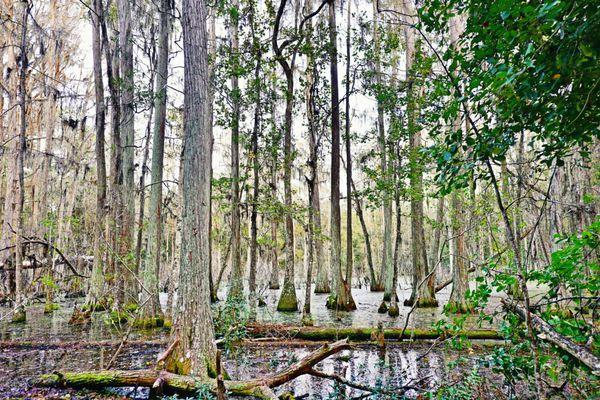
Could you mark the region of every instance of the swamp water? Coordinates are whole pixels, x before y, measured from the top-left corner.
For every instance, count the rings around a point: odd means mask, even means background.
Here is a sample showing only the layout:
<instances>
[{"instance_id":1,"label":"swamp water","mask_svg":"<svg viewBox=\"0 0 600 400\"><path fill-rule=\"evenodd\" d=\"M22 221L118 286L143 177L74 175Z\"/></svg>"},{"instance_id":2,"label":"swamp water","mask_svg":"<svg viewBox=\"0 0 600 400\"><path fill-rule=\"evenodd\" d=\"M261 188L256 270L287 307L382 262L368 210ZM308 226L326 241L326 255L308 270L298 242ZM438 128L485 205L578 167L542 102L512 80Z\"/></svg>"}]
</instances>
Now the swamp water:
<instances>
[{"instance_id":1,"label":"swamp water","mask_svg":"<svg viewBox=\"0 0 600 400\"><path fill-rule=\"evenodd\" d=\"M94 316L92 323L86 326L73 326L68 323L75 303L80 304L84 299L62 301L60 309L49 315L43 313L43 305L35 305L28 308L27 322L23 324L12 324L5 321L0 322L0 398L92 398L100 395L93 392L34 388L33 381L41 374L61 370L79 371L104 368L112 357L127 327L110 325L101 314ZM319 370L340 375L354 382L388 388L407 386L434 389L442 383L461 382L471 371L477 357L489 351L488 344L480 342L459 351L437 346L432 351L430 342L421 341L413 343L391 343L383 350L373 345L359 345L331 357L317 366ZM225 353L225 366L233 379L248 379L279 371L317 348L319 344L269 343L258 342L238 347ZM326 295L313 296L313 309L316 324L322 326L376 326L379 321L386 326L403 326L409 307L401 307L401 316L394 319L376 312L382 294L356 289L354 296L360 311L353 313L336 313L324 308ZM162 329L148 331L132 331L126 344L118 355L113 369L135 369L152 367L158 354L167 346L168 332ZM276 392L289 391L302 398L316 399L356 397L365 393L358 390L338 387L329 381L304 375L280 388ZM259 309L259 321L271 323L299 323L300 313L276 313L273 304L277 298L276 290L265 295L269 307ZM437 309L415 310L409 320L409 327L427 328L441 316L441 306ZM108 396L125 396L143 398L148 395L146 391L121 389L108 392ZM447 366L459 358L466 358L467 362L460 367ZM444 304L449 294L445 290L439 294L440 303ZM0 314L4 315L10 309L2 308ZM408 294L403 291L399 295L401 299ZM483 370L486 375L492 376L491 372ZM410 396L415 394L409 390L406 394ZM498 376L492 380L500 382Z\"/></svg>"}]
</instances>

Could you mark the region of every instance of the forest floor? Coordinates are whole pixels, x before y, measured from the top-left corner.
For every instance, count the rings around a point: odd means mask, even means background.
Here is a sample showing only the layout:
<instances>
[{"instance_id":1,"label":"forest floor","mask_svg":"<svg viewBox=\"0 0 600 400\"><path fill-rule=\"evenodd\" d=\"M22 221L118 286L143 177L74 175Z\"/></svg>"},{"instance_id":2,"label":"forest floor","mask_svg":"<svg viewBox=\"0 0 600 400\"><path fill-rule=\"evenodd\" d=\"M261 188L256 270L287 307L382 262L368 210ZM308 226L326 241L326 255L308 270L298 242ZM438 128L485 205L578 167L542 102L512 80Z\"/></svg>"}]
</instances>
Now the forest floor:
<instances>
[{"instance_id":1,"label":"forest floor","mask_svg":"<svg viewBox=\"0 0 600 400\"><path fill-rule=\"evenodd\" d=\"M52 314L43 314L43 304L37 304L28 308L27 322L23 324L12 324L5 321L0 322L0 398L92 398L100 395L93 392L34 388L33 381L41 374L61 370L79 371L104 368L112 357L127 328L113 325L101 314L95 315L91 324L84 326L68 324L74 305L84 299L64 300L60 308ZM387 386L412 385L433 390L440 385L463 381L480 359L501 342L474 342L461 350L452 349L443 345L430 350L431 342L417 341L389 344L384 350L372 344L360 344L321 363L321 370L340 374L353 381L373 386L382 385ZM225 352L225 365L232 378L252 378L276 371L299 359L319 344L286 342L282 343L256 342L241 345ZM340 326L373 327L380 321L386 326L402 327L410 307L402 307L400 316L394 319L376 312L383 294L357 288L354 292L359 311L352 313L336 313L325 308L326 295L313 295L313 309L316 326ZM158 353L165 349L168 338L168 329L157 329L150 331L133 331L116 359L113 369L134 369L152 366ZM332 383L304 375L281 388L311 399L342 398L341 389L350 397L362 394L356 390L334 388ZM267 291L264 295L269 306L259 309L259 322L295 324L300 322L300 313L278 313L273 311L278 291ZM414 310L409 321L409 327L430 328L432 323L443 317L440 307L436 309ZM491 378L489 382L497 382L480 398L502 398L493 392L503 391L500 378L482 366L480 372ZM147 392L120 389L100 396L145 398ZM444 304L449 296L449 287L439 293L440 304ZM465 360L460 367L448 366L460 358ZM499 298L493 298L489 307L499 307ZM399 294L400 304L409 291L402 290ZM476 316L472 316L469 326L477 327ZM1 308L0 316L10 310Z\"/></svg>"}]
</instances>

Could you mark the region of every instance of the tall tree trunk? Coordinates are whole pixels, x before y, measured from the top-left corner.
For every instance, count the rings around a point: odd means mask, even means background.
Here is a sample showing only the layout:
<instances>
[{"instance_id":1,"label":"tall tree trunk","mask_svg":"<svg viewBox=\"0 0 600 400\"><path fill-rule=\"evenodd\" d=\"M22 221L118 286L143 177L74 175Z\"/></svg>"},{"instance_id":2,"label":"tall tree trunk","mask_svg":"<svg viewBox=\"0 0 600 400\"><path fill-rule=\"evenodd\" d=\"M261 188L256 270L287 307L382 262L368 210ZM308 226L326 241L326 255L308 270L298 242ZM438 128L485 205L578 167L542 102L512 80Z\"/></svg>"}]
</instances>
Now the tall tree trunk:
<instances>
[{"instance_id":1,"label":"tall tree trunk","mask_svg":"<svg viewBox=\"0 0 600 400\"><path fill-rule=\"evenodd\" d=\"M211 139L211 154L214 147L214 134L213 130L214 114L214 97L215 75L216 41L216 27L215 23L216 17L216 11L214 7L209 7L208 43L209 69L209 76L210 82L209 89L209 96L207 101L208 111L208 116L207 129L209 130ZM212 251L213 247L213 241L212 198L212 180L214 172L211 164L211 185L210 194L209 239L209 246L211 257L209 257L209 281L211 302L214 303L218 301L218 285L214 280Z\"/></svg>"},{"instance_id":2,"label":"tall tree trunk","mask_svg":"<svg viewBox=\"0 0 600 400\"><path fill-rule=\"evenodd\" d=\"M231 13L229 24L231 45L230 54L230 61L233 65L231 79L231 100L232 104L231 117L231 178L232 182L231 193L231 206L232 248L231 252L232 258L232 264L229 285L228 300L239 301L243 298L243 273L241 259L240 208L240 189L239 182L240 178L239 165L239 132L240 104L241 100L240 96L239 79L237 70L239 65L239 36L238 32L239 18L237 13ZM239 8L239 4L238 0L233 0L232 6L235 10Z\"/></svg>"},{"instance_id":3,"label":"tall tree trunk","mask_svg":"<svg viewBox=\"0 0 600 400\"><path fill-rule=\"evenodd\" d=\"M183 189L182 244L176 317L171 337L175 344L166 361L167 369L176 373L196 375L201 379L216 370L215 365L216 350L210 303L208 276L209 260L210 167L212 162L210 130L207 128L209 87L206 19L208 11L204 0L183 0L182 9L186 10L182 15L184 66L184 161L182 181Z\"/></svg>"},{"instance_id":4,"label":"tall tree trunk","mask_svg":"<svg viewBox=\"0 0 600 400\"><path fill-rule=\"evenodd\" d=\"M29 12L29 5L27 1L19 1L17 6L19 13L17 17L21 25L21 33L19 49L19 76L18 97L20 116L18 142L16 157L16 169L18 185L14 214L14 234L16 235L15 248L15 310L12 318L13 322L21 322L26 320L25 305L26 297L24 291L23 273L22 269L23 259L23 210L25 189L24 186L24 159L26 148L26 138L27 124L26 111L27 107L26 100L26 78L28 65L27 44L27 28Z\"/></svg>"},{"instance_id":5,"label":"tall tree trunk","mask_svg":"<svg viewBox=\"0 0 600 400\"><path fill-rule=\"evenodd\" d=\"M350 87L351 45L351 7L352 1L347 1L347 8L346 53L346 65L345 88L346 95L345 102L345 127L346 167L346 218L347 222L346 241L346 281L349 288L352 288L353 262L352 208L352 164L350 121L351 117L350 112L350 96L351 98Z\"/></svg>"},{"instance_id":6,"label":"tall tree trunk","mask_svg":"<svg viewBox=\"0 0 600 400\"><path fill-rule=\"evenodd\" d=\"M101 28L104 16L102 0L93 0L93 11L90 15L92 21L93 55L93 69L95 89L95 127L96 135L95 140L96 172L97 179L96 188L96 219L94 229L94 256L90 284L86 299L86 305L88 309L94 309L105 302L104 295L104 255L105 243L104 230L106 215L106 193L107 185L105 151L105 126L106 108L104 98L104 87L102 69L102 49Z\"/></svg>"},{"instance_id":7,"label":"tall tree trunk","mask_svg":"<svg viewBox=\"0 0 600 400\"><path fill-rule=\"evenodd\" d=\"M411 217L411 229L413 268L412 291L410 298L405 301L405 306L411 306L416 302L417 307L435 307L439 304L435 298L435 273L428 268L424 230L423 193L423 166L419 154L421 147L421 130L417 123L418 100L422 93L422 89L416 80L418 79L415 69L415 64L420 51L420 44L416 37L416 30L411 26L406 26L405 30L406 42L406 67L408 84L407 97L407 117L410 153ZM414 3L410 0L404 4L405 14L410 15L416 15Z\"/></svg>"},{"instance_id":8,"label":"tall tree trunk","mask_svg":"<svg viewBox=\"0 0 600 400\"><path fill-rule=\"evenodd\" d=\"M329 268L325 264L323 258L323 249L320 200L319 164L318 155L319 151L318 126L315 109L315 94L318 75L316 72L316 63L311 40L313 29L311 19L306 22L306 34L309 39L306 46L310 46L307 52L306 88L305 92L308 127L309 131L309 158L308 163L310 171L310 177L308 181L309 189L309 216L311 228L309 232L311 238L313 258L312 263L316 263L316 268L315 293L331 293ZM313 11L312 6L312 2L307 1L306 6L309 13Z\"/></svg>"},{"instance_id":9,"label":"tall tree trunk","mask_svg":"<svg viewBox=\"0 0 600 400\"><path fill-rule=\"evenodd\" d=\"M392 261L391 234L391 220L392 216L391 203L385 194L383 202L383 216L384 220L383 243L381 267L377 277L377 281L371 282L371 291L385 291L383 282L386 273L393 268ZM381 61L380 58L381 49L380 49L379 26L379 13L377 9L377 2L373 0L373 39L375 54L374 65L375 63L375 76L378 87L382 87ZM381 174L385 177L387 173L387 162L384 113L383 106L379 100L377 102L377 125L380 149L380 162ZM389 291L384 294L384 301L389 301Z\"/></svg>"},{"instance_id":10,"label":"tall tree trunk","mask_svg":"<svg viewBox=\"0 0 600 400\"><path fill-rule=\"evenodd\" d=\"M115 302L114 306L118 307L123 304L124 296L122 281L117 281L115 277L125 272L119 256L121 227L123 222L122 213L122 199L121 188L123 180L122 157L123 152L120 131L120 96L117 84L119 77L118 63L116 59L114 48L110 42L106 18L101 18L102 46L105 53L107 77L110 97L111 124L110 185L110 198L109 205L111 213L106 229L108 241L109 252L106 271L110 278L108 282L111 287Z\"/></svg>"},{"instance_id":11,"label":"tall tree trunk","mask_svg":"<svg viewBox=\"0 0 600 400\"><path fill-rule=\"evenodd\" d=\"M297 311L298 309L294 278L294 239L292 211L292 201L291 172L293 159L292 148L292 137L291 132L292 128L294 87L293 70L293 65L289 64L282 54L278 41L281 19L283 15L287 0L282 0L279 7L275 21L272 39L272 44L276 58L283 70L286 78L286 91L285 95L286 101L284 129L284 195L285 217L285 273L283 289L277 307L277 311Z\"/></svg>"},{"instance_id":12,"label":"tall tree trunk","mask_svg":"<svg viewBox=\"0 0 600 400\"><path fill-rule=\"evenodd\" d=\"M252 149L251 149L253 180L253 186L251 207L250 230L250 259L248 285L249 287L249 300L251 312L253 317L256 303L256 281L257 269L258 247L258 223L257 223L260 188L259 173L260 166L259 157L259 146L258 139L261 126L261 95L262 85L260 80L262 57L262 51L260 42L254 28L255 20L255 6L253 3L250 7L249 22L251 26L253 43L253 49L255 54L256 62L254 74L255 96L255 107L251 143Z\"/></svg>"},{"instance_id":13,"label":"tall tree trunk","mask_svg":"<svg viewBox=\"0 0 600 400\"><path fill-rule=\"evenodd\" d=\"M134 177L135 159L134 100L134 81L133 40L131 27L132 21L130 0L117 0L119 20L119 65L121 76L121 140L123 147L123 172L124 176L121 189L123 197L122 228L120 240L120 248L119 255L124 269L122 277L123 283L123 297L125 304L137 303L137 282L136 278L137 272L133 252L135 217L135 186Z\"/></svg>"},{"instance_id":14,"label":"tall tree trunk","mask_svg":"<svg viewBox=\"0 0 600 400\"><path fill-rule=\"evenodd\" d=\"M338 72L337 55L337 36L336 19L335 0L330 0L329 5L329 43L331 87L331 138L332 142L331 159L331 265L332 271L335 276L335 301L328 301L328 307L345 311L355 310L356 306L351 294L351 290L344 276L341 260L341 222L340 199L340 129Z\"/></svg>"},{"instance_id":15,"label":"tall tree trunk","mask_svg":"<svg viewBox=\"0 0 600 400\"><path fill-rule=\"evenodd\" d=\"M159 12L160 16L160 28L158 48L158 59L155 86L155 99L154 103L155 115L152 145L151 184L151 189L149 206L148 237L148 245L142 275L143 288L140 297L143 308L139 319L140 325L146 327L159 326L163 324L164 320L159 298L159 272L161 263L163 235L162 189L164 154L168 73L170 21L170 8L171 0L161 0Z\"/></svg>"}]
</instances>

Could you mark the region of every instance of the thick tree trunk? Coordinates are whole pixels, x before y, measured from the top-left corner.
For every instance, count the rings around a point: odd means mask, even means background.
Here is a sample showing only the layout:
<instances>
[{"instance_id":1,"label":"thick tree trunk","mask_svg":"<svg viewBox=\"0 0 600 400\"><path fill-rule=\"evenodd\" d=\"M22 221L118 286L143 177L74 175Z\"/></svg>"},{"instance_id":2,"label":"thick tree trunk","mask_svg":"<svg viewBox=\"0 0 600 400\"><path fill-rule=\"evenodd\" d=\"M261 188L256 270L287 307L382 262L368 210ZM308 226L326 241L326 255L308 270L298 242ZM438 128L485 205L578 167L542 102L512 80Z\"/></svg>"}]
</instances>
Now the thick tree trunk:
<instances>
[{"instance_id":1,"label":"thick tree trunk","mask_svg":"<svg viewBox=\"0 0 600 400\"><path fill-rule=\"evenodd\" d=\"M209 236L210 190L211 166L212 160L210 131L207 126L208 120L209 77L207 47L207 8L204 0L183 0L182 6L186 11L182 16L184 63L184 136L183 175L180 180L183 186L182 243L177 306L174 326L172 332L173 350L167 358L166 363L167 369L175 373L197 375L201 380L207 378L210 371L215 371L216 347L214 341L214 331L210 305L210 292L208 280Z\"/></svg>"},{"instance_id":2,"label":"thick tree trunk","mask_svg":"<svg viewBox=\"0 0 600 400\"><path fill-rule=\"evenodd\" d=\"M228 299L234 301L240 301L243 297L243 273L241 260L240 205L240 190L239 151L240 109L240 104L241 100L237 67L239 63L239 36L238 32L239 18L236 13L231 13L229 24L231 46L230 50L232 66L234 71L231 76L231 101L232 105L231 116L231 181L231 207L232 247L231 252L232 256L231 271L229 281L229 286ZM239 8L239 4L238 0L233 0L232 6L235 10Z\"/></svg>"},{"instance_id":3,"label":"thick tree trunk","mask_svg":"<svg viewBox=\"0 0 600 400\"><path fill-rule=\"evenodd\" d=\"M331 265L332 271L335 277L335 303L328 301L328 307L344 311L356 310L356 305L352 297L351 289L345 278L341 262L341 222L340 199L340 131L339 100L338 70L337 61L337 34L336 21L335 0L329 1L329 26L331 93L331 138L332 142L331 159Z\"/></svg>"},{"instance_id":4,"label":"thick tree trunk","mask_svg":"<svg viewBox=\"0 0 600 400\"><path fill-rule=\"evenodd\" d=\"M141 304L144 304L141 314L138 319L139 325L146 327L159 326L163 324L164 319L159 300L159 273L162 257L163 229L163 208L162 188L164 156L168 72L170 21L170 0L161 0L159 12L160 20L158 51L158 59L155 86L155 99L154 103L155 115L152 144L151 182L149 207L148 238L148 245L142 275L143 288L140 295Z\"/></svg>"}]
</instances>

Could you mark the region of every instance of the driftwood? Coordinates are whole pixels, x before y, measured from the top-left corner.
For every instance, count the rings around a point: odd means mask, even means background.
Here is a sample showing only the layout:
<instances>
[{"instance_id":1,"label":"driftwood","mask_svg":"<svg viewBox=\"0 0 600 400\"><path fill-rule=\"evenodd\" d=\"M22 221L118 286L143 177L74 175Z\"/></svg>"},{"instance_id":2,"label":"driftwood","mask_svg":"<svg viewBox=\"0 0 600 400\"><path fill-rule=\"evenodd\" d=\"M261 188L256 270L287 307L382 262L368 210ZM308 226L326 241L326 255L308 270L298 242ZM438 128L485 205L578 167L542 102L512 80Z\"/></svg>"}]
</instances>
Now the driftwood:
<instances>
[{"instance_id":1,"label":"driftwood","mask_svg":"<svg viewBox=\"0 0 600 400\"><path fill-rule=\"evenodd\" d=\"M535 331L539 331L538 338L551 343L572 356L591 369L592 373L597 376L600 376L600 358L593 354L587 347L578 344L558 333L551 325L535 314L530 312L531 323ZM522 305L502 299L503 304L507 309L516 313L521 319L526 320L527 311Z\"/></svg>"},{"instance_id":2,"label":"driftwood","mask_svg":"<svg viewBox=\"0 0 600 400\"><path fill-rule=\"evenodd\" d=\"M302 327L282 325L259 325L257 324L248 326L248 336L255 338L282 338L311 341L326 341L337 340L341 338L347 338L354 341L377 341L380 336L382 331L378 328L345 327L341 328L331 327ZM433 329L406 329L403 334L403 328L383 328L383 338L396 340L405 339L436 339L441 337L459 335L467 337L469 339L485 339L489 340L502 339L502 337L496 330L469 330L458 332L443 332Z\"/></svg>"},{"instance_id":3,"label":"driftwood","mask_svg":"<svg viewBox=\"0 0 600 400\"><path fill-rule=\"evenodd\" d=\"M133 387L141 387L160 388L170 392L189 394L201 389L210 389L214 394L218 393L218 380L210 378L202 379L192 376L186 376L150 369L128 371L118 370L105 370L81 372L56 372L41 376L37 382L38 386L62 386L80 388ZM245 396L253 396L263 399L278 399L272 389L280 386L302 375L310 374L318 376L319 372L313 368L316 364L332 355L350 347L348 342L345 338L330 345L324 345L297 362L279 372L261 378L241 381L227 380L222 382L227 392L234 395Z\"/></svg>"}]
</instances>

